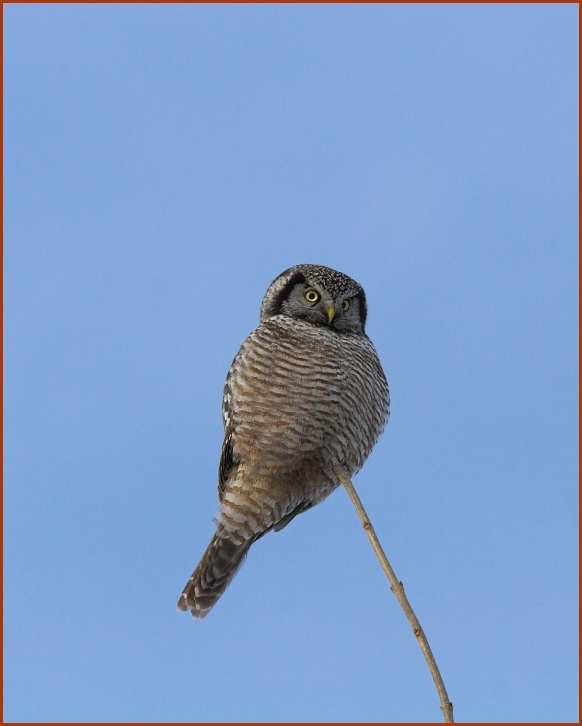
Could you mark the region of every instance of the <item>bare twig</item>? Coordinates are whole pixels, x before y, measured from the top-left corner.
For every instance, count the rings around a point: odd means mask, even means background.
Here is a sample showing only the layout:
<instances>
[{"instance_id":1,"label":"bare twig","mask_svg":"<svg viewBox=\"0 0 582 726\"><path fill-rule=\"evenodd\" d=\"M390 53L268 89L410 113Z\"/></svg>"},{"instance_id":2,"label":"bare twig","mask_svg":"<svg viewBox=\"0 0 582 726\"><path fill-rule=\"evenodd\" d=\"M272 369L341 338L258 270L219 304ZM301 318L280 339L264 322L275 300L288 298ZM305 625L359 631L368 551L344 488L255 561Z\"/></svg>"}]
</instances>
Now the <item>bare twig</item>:
<instances>
[{"instance_id":1,"label":"bare twig","mask_svg":"<svg viewBox=\"0 0 582 726\"><path fill-rule=\"evenodd\" d=\"M390 583L391 588L402 608L411 626L421 648L434 681L438 693L445 722L453 723L453 705L449 700L445 686L425 634L406 596L403 585L397 578L385 554L359 497L348 475L341 467L334 465L335 472L347 491L365 529L373 548Z\"/></svg>"}]
</instances>

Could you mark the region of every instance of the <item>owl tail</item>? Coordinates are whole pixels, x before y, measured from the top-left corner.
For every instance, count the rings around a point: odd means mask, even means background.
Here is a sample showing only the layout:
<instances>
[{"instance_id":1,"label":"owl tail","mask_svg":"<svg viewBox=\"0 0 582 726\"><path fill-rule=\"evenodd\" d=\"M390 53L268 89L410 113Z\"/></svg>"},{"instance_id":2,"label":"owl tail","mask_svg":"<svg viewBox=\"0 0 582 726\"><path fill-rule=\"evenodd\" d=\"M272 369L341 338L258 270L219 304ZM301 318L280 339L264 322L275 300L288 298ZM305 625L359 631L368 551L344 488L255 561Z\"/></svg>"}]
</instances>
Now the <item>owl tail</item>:
<instances>
[{"instance_id":1,"label":"owl tail","mask_svg":"<svg viewBox=\"0 0 582 726\"><path fill-rule=\"evenodd\" d=\"M194 618L204 618L210 611L224 592L234 577L255 538L243 540L239 537L227 534L220 524L200 561L187 583L181 595L177 604L178 609L182 611L190 610L191 614Z\"/></svg>"}]
</instances>

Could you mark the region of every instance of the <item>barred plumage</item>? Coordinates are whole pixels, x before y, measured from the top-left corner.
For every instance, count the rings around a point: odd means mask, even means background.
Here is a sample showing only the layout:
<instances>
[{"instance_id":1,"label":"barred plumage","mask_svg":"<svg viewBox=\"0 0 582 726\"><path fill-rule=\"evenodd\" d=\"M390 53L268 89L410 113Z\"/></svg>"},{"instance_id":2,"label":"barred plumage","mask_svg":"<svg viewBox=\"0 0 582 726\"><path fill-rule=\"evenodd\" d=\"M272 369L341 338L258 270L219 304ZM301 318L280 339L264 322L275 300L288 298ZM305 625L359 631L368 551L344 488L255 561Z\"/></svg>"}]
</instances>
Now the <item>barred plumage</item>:
<instances>
[{"instance_id":1,"label":"barred plumage","mask_svg":"<svg viewBox=\"0 0 582 726\"><path fill-rule=\"evenodd\" d=\"M221 503L217 531L178 601L178 608L200 618L206 615L229 584L253 542L271 530L279 531L300 513L321 502L340 484L331 465L338 463L352 476L364 463L382 431L389 414L389 397L387 383L375 350L364 330L367 310L364 291L353 279L332 269L315 265L296 265L275 278L262 301L260 325L245 339L228 372L223 401L225 436L219 469L219 498Z\"/></svg>"}]
</instances>

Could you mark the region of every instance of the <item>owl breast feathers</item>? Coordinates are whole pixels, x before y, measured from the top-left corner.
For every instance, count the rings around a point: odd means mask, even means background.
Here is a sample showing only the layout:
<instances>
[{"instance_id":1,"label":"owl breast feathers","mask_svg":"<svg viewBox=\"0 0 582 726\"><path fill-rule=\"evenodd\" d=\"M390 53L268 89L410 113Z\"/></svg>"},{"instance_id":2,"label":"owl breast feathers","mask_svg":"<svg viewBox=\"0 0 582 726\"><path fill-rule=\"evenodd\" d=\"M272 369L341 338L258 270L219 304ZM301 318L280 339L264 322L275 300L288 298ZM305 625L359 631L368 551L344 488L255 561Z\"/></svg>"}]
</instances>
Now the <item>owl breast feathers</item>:
<instances>
[{"instance_id":1,"label":"owl breast feathers","mask_svg":"<svg viewBox=\"0 0 582 726\"><path fill-rule=\"evenodd\" d=\"M216 532L178 601L178 607L198 618L206 616L234 576L252 543L271 530L279 531L297 515L322 501L340 484L332 466L339 465L351 475L362 466L382 432L389 414L389 389L376 352L364 329L367 311L365 293L359 284L344 274L320 265L296 265L275 278L262 301L260 324L243 343L228 372L223 397L224 440L219 468L220 513Z\"/></svg>"}]
</instances>

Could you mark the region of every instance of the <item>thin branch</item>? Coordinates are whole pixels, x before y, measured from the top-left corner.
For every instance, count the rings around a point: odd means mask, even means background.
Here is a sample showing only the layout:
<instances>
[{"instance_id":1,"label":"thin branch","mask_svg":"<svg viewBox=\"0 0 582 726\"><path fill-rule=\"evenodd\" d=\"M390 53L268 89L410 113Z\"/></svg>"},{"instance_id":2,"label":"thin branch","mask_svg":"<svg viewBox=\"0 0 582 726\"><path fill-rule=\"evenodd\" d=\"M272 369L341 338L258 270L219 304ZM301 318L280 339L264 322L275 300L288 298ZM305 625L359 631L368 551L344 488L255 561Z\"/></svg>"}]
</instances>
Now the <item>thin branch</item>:
<instances>
[{"instance_id":1,"label":"thin branch","mask_svg":"<svg viewBox=\"0 0 582 726\"><path fill-rule=\"evenodd\" d=\"M348 475L341 467L334 465L335 472L347 491L365 529L373 548L390 583L391 588L402 608L411 626L421 648L434 681L440 701L445 722L454 723L453 712L453 705L449 700L445 686L425 634L406 596L403 585L397 578L385 554L359 497Z\"/></svg>"}]
</instances>

